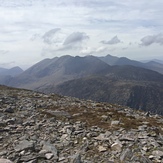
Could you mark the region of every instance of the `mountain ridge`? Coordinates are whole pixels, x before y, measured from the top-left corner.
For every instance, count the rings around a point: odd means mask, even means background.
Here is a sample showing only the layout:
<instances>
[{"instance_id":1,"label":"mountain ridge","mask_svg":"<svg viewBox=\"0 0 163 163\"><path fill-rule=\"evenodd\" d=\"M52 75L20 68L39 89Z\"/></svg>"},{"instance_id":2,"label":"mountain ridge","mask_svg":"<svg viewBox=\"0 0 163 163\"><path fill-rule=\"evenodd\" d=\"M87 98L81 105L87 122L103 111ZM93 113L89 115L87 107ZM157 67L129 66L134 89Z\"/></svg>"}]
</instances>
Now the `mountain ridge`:
<instances>
[{"instance_id":1,"label":"mountain ridge","mask_svg":"<svg viewBox=\"0 0 163 163\"><path fill-rule=\"evenodd\" d=\"M150 61L145 63L138 61L132 60L125 57L116 57L111 55L107 55L103 57L99 57L99 59L100 59L108 64L113 66L114 65L132 65L132 66L144 68L152 70L160 73L163 74L163 64L159 62L155 61Z\"/></svg>"},{"instance_id":2,"label":"mountain ridge","mask_svg":"<svg viewBox=\"0 0 163 163\"><path fill-rule=\"evenodd\" d=\"M35 89L33 88L39 87L47 83L48 84L55 83L55 84L72 79L78 78L92 74L98 73L109 66L108 64L104 63L95 57L93 56L82 57L62 56L64 57L49 59L51 60L44 60L38 63L25 71L19 76L13 79L8 85L17 87L22 87L30 89ZM45 66L44 62L47 62ZM44 65L42 68L42 62ZM86 69L90 71L87 72ZM82 65L85 64L84 66ZM76 66L75 68L73 67Z\"/></svg>"},{"instance_id":3,"label":"mountain ridge","mask_svg":"<svg viewBox=\"0 0 163 163\"><path fill-rule=\"evenodd\" d=\"M67 56L57 57L50 59L46 59L34 65L28 69L18 76L13 78L7 78L6 82L9 86L35 90L48 93L58 93L66 96L68 91L70 96L99 101L113 102L119 104L135 107L135 109L149 110L155 113L163 114L162 110L163 104L160 99L163 93L163 75L155 71L140 67L136 67L131 65L115 65L111 66L97 57L93 56L78 57L80 56L73 57L68 55ZM136 89L140 90L140 98L138 98L139 94ZM152 100L156 98L154 97L158 97L158 100ZM112 59L118 59L116 56ZM134 61L129 60L130 63ZM127 60L124 57L123 60ZM148 92L145 95L144 92ZM145 101L144 98L148 98Z\"/></svg>"}]
</instances>

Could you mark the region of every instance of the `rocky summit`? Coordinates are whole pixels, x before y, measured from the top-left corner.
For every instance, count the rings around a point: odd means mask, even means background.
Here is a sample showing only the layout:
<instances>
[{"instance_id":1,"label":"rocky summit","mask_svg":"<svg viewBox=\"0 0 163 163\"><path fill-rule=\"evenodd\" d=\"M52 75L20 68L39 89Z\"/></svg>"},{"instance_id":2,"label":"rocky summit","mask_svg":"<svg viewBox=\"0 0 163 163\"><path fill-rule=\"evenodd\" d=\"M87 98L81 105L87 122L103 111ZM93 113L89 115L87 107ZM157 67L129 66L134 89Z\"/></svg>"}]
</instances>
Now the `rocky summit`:
<instances>
[{"instance_id":1,"label":"rocky summit","mask_svg":"<svg viewBox=\"0 0 163 163\"><path fill-rule=\"evenodd\" d=\"M118 105L103 103L96 103L92 101L86 101L75 98L59 96L54 94L48 95L41 93L20 89L16 89L3 86L0 86L0 163L53 163L57 162L62 163L159 163L163 163L163 118L158 115L154 115L140 111L134 110L130 108Z\"/></svg>"}]
</instances>

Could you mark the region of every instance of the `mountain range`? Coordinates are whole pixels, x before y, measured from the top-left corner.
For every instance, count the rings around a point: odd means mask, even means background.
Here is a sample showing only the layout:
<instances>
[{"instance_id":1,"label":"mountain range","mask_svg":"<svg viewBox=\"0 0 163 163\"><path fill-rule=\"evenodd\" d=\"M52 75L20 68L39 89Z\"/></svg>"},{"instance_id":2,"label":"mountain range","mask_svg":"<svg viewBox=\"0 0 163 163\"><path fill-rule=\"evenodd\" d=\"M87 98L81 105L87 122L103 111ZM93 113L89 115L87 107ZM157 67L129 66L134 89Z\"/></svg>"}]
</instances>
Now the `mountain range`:
<instances>
[{"instance_id":1,"label":"mountain range","mask_svg":"<svg viewBox=\"0 0 163 163\"><path fill-rule=\"evenodd\" d=\"M18 67L14 67L9 69L4 68L0 68L0 76L5 76L9 75L13 77L18 75L22 73L23 71L20 67L16 66Z\"/></svg>"},{"instance_id":2,"label":"mountain range","mask_svg":"<svg viewBox=\"0 0 163 163\"><path fill-rule=\"evenodd\" d=\"M20 67L16 66L18 67L9 68L11 69L3 68L0 67L0 83L2 84L6 84L12 80L13 78L14 77L15 77L21 74L22 72L23 74L23 71Z\"/></svg>"},{"instance_id":3,"label":"mountain range","mask_svg":"<svg viewBox=\"0 0 163 163\"><path fill-rule=\"evenodd\" d=\"M102 57L89 56L81 57L78 56L74 57L67 55L68 56L57 57L50 59L45 59L31 67L19 75L6 80L1 83L9 86L29 89L38 91L46 93L57 93L62 95L78 97L78 98L94 100L100 102L105 102L116 103L122 105L129 106L133 108L148 111L150 111L154 113L163 114L163 75L161 74L163 71L163 66L161 63L153 62L142 63L137 61L131 60L127 58L120 58L109 55Z\"/></svg>"},{"instance_id":4,"label":"mountain range","mask_svg":"<svg viewBox=\"0 0 163 163\"><path fill-rule=\"evenodd\" d=\"M110 65L129 65L137 67L140 67L148 69L153 70L162 74L163 74L163 63L162 65L161 61L157 60L154 60L145 62L145 63L133 60L131 60L125 57L117 57L109 55L102 57L100 57L98 58Z\"/></svg>"}]
</instances>

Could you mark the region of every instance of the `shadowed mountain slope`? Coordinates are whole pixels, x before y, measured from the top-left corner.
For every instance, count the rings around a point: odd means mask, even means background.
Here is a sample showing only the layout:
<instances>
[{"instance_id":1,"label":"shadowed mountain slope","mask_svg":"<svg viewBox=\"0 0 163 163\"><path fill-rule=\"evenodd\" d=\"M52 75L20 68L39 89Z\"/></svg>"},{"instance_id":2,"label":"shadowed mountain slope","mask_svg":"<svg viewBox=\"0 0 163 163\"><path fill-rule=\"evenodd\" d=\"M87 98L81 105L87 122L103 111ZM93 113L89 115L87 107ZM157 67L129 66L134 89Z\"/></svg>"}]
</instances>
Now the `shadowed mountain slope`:
<instances>
[{"instance_id":1,"label":"shadowed mountain slope","mask_svg":"<svg viewBox=\"0 0 163 163\"><path fill-rule=\"evenodd\" d=\"M140 109L146 111L150 111L154 113L162 114L163 116L163 84L161 83L144 81L124 80L114 79L110 79L110 77L94 76L93 77L83 78L65 82L61 84L56 87L50 87L43 91L51 92L55 92L62 95L71 96L83 99L89 99L94 100L100 102L105 102L116 103L122 105L128 106L136 109Z\"/></svg>"},{"instance_id":2,"label":"shadowed mountain slope","mask_svg":"<svg viewBox=\"0 0 163 163\"><path fill-rule=\"evenodd\" d=\"M125 65L121 66L111 66L111 67L107 73L105 74L107 75L114 74L115 77L121 79L129 80L144 81L148 81L163 82L163 75L159 73L158 72L143 68L132 66Z\"/></svg>"}]
</instances>

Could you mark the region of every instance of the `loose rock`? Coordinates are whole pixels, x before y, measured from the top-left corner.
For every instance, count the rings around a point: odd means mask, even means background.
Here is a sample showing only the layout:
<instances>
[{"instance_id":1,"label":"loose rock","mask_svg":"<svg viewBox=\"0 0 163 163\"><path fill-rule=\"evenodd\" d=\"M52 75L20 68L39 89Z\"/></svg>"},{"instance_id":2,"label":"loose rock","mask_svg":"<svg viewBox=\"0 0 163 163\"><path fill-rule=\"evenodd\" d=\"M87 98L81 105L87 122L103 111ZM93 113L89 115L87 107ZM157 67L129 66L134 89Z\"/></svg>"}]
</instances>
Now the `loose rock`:
<instances>
[{"instance_id":1,"label":"loose rock","mask_svg":"<svg viewBox=\"0 0 163 163\"><path fill-rule=\"evenodd\" d=\"M91 101L85 101L70 97L64 97L52 94L48 95L32 91L4 87L0 86L0 159L0 163L52 163L56 162L65 163L109 163L114 162L118 163L122 162L129 163L131 162L136 163L140 162L144 163L159 162L163 162L163 117L158 115L156 116L151 114L147 117L146 113L117 105L113 105L105 103L98 103ZM5 160L4 158L8 158L10 160Z\"/></svg>"}]
</instances>

